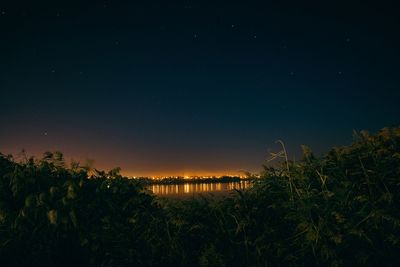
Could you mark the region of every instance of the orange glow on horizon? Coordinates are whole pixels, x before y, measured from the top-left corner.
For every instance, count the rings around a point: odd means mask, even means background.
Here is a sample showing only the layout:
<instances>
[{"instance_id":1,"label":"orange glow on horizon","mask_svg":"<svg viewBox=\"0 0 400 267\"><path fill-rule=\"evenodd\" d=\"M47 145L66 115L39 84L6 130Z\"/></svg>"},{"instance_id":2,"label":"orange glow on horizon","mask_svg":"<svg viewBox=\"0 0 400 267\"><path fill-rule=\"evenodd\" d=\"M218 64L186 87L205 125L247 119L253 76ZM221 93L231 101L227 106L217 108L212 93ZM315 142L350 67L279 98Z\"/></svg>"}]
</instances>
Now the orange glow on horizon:
<instances>
[{"instance_id":1,"label":"orange glow on horizon","mask_svg":"<svg viewBox=\"0 0 400 267\"><path fill-rule=\"evenodd\" d=\"M243 172L237 171L192 171L178 172L180 171L172 172L174 171L166 172L142 172L126 171L122 170L121 173L123 176L135 178L133 177L151 177L155 178L170 177L181 177L185 179L189 179L193 177L200 177L207 178L227 176L244 176Z\"/></svg>"},{"instance_id":2,"label":"orange glow on horizon","mask_svg":"<svg viewBox=\"0 0 400 267\"><path fill-rule=\"evenodd\" d=\"M146 162L145 164L139 165L135 162L136 158L128 161L124 159L121 160L117 157L103 157L104 154L96 151L86 154L77 152L70 147L79 147L77 146L70 146L69 149L57 148L44 150L34 147L28 147L25 151L27 158L33 156L38 159L42 158L45 151L60 151L64 154L64 158L68 167L72 159L73 159L79 162L83 165L89 160L93 159L93 168L100 170L108 171L116 167L121 167L121 175L131 178L138 177L154 177L158 178L163 177L184 177L188 178L195 177L201 177L206 178L226 176L243 176L244 174L240 167L224 166L222 170L215 166L212 166L208 169L196 169L196 165L189 169L184 168L180 169L175 163L173 166L168 165L164 166ZM21 156L21 149L13 149L9 146L0 147L0 152L4 154L12 154L17 161L22 160L26 157ZM138 169L129 168L129 165L134 166L138 165ZM117 154L117 152L111 152L108 154ZM238 166L242 164L234 164ZM254 169L249 171L254 172ZM34 141L33 144L37 144Z\"/></svg>"}]
</instances>

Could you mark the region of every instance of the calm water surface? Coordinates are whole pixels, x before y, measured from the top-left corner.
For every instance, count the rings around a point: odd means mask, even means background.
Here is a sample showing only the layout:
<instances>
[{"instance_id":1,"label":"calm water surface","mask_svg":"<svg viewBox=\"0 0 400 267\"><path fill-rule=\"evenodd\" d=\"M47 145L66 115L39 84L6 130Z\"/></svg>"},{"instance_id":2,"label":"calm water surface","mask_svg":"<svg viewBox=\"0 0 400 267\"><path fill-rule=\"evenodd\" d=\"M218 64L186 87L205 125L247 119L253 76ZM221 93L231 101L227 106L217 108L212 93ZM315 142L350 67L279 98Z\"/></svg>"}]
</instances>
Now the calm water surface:
<instances>
[{"instance_id":1,"label":"calm water surface","mask_svg":"<svg viewBox=\"0 0 400 267\"><path fill-rule=\"evenodd\" d=\"M245 189L251 186L251 181L241 181L239 182L213 183L195 183L173 184L151 185L147 187L155 194L161 196L189 196L198 194L203 193L219 193L228 192L234 189Z\"/></svg>"}]
</instances>

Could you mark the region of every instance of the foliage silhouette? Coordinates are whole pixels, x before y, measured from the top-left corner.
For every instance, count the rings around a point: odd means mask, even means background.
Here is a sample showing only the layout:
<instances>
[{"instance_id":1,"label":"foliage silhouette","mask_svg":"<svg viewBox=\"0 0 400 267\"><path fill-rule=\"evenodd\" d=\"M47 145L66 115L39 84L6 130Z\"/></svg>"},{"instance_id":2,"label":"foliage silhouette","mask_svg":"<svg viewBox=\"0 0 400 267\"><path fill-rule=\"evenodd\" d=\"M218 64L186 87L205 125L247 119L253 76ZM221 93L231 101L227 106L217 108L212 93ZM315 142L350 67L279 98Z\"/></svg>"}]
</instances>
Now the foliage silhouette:
<instances>
[{"instance_id":1,"label":"foliage silhouette","mask_svg":"<svg viewBox=\"0 0 400 267\"><path fill-rule=\"evenodd\" d=\"M107 172L92 169L73 161L68 167L61 152L46 153L42 159L24 158L22 162L17 162L10 156L0 154L0 259L3 266L51 266L55 265L102 266L261 266L290 265L313 266L319 265L338 266L376 265L397 266L400 247L400 128L386 128L373 135L363 132L356 134L354 141L350 146L331 149L325 156L316 157L308 147L303 147L304 157L300 162L283 161L282 165L274 168L265 166L260 178L253 181L254 185L250 190L232 192L222 199L202 197L187 200L159 199L145 189L142 182L121 177L119 167Z\"/></svg>"}]
</instances>

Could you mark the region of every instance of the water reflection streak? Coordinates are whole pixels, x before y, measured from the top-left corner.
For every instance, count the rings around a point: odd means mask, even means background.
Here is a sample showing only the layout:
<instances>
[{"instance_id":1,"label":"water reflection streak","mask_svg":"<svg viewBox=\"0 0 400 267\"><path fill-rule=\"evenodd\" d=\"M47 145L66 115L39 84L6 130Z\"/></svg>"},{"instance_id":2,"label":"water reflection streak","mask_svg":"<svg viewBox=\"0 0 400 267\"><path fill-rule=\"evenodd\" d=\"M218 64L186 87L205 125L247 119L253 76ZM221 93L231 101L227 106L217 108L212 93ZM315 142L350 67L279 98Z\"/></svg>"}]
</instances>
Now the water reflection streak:
<instances>
[{"instance_id":1,"label":"water reflection streak","mask_svg":"<svg viewBox=\"0 0 400 267\"><path fill-rule=\"evenodd\" d=\"M241 181L239 182L212 183L195 183L173 184L157 184L149 185L147 188L157 195L181 195L188 194L207 193L229 191L235 189L245 189L251 186L251 181Z\"/></svg>"}]
</instances>

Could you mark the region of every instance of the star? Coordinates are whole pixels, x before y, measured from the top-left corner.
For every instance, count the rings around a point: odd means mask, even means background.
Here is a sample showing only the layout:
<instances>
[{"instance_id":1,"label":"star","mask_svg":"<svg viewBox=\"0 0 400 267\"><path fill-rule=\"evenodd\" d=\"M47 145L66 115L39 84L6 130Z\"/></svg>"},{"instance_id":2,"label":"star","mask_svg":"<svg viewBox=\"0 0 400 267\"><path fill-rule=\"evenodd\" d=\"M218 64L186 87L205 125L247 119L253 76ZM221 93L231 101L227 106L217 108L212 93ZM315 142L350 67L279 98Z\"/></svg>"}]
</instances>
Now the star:
<instances>
[{"instance_id":1,"label":"star","mask_svg":"<svg viewBox=\"0 0 400 267\"><path fill-rule=\"evenodd\" d=\"M46 132L44 132L44 136L47 136L49 134Z\"/></svg>"}]
</instances>

